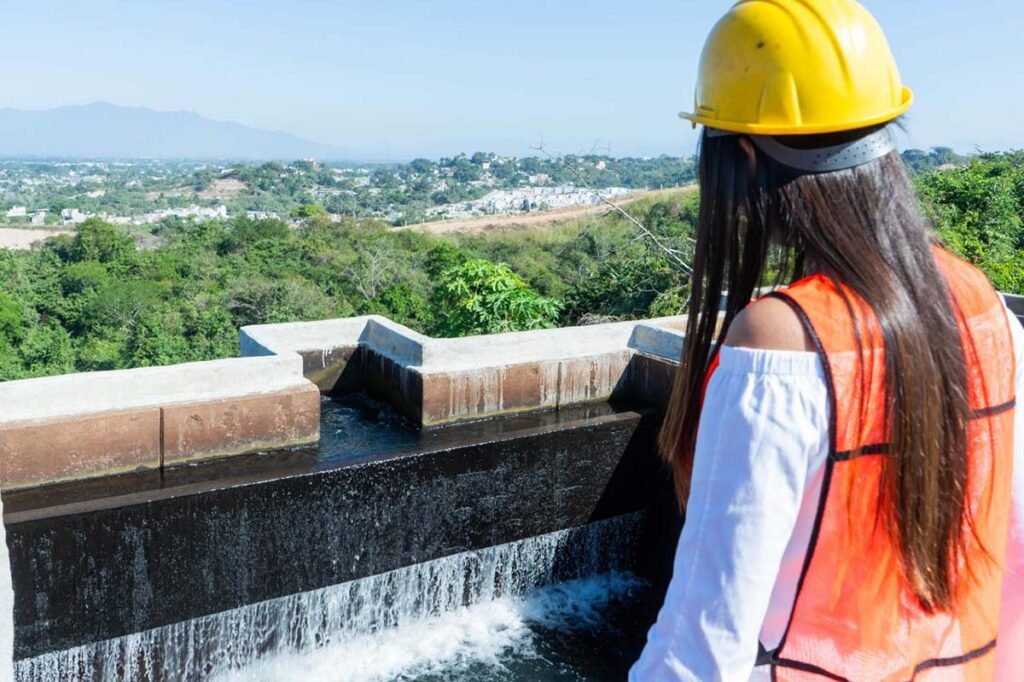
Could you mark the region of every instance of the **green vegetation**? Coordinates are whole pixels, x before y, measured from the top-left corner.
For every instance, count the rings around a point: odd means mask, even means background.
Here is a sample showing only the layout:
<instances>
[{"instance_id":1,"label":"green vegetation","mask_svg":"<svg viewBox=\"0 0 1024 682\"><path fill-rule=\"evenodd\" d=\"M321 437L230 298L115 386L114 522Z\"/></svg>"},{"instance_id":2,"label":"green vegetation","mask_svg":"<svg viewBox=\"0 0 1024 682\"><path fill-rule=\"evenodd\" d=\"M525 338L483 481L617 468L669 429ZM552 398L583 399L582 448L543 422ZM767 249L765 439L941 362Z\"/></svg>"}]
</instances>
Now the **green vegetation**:
<instances>
[{"instance_id":1,"label":"green vegetation","mask_svg":"<svg viewBox=\"0 0 1024 682\"><path fill-rule=\"evenodd\" d=\"M681 186L694 181L694 161L665 156L647 159L587 155L552 158L518 158L480 152L432 161L420 158L404 164L366 164L359 166L322 165L312 162L217 165L184 161L114 162L40 162L0 160L0 210L23 206L29 211L47 211L47 222L59 222L62 209L77 209L86 214L146 223L145 216L163 211L224 206L231 217L254 212L285 219L304 206L315 205L329 214L381 220L395 225L422 222L437 217L430 209L478 199L492 191L536 187L571 187L653 189ZM29 223L28 215L8 218L10 224Z\"/></svg>"},{"instance_id":2,"label":"green vegetation","mask_svg":"<svg viewBox=\"0 0 1024 682\"><path fill-rule=\"evenodd\" d=\"M982 268L998 289L1009 293L1024 294L1024 151L1004 154L987 154L974 158L967 165L924 175L919 180L920 191L942 238L951 249Z\"/></svg>"},{"instance_id":3,"label":"green vegetation","mask_svg":"<svg viewBox=\"0 0 1024 682\"><path fill-rule=\"evenodd\" d=\"M80 225L75 235L49 239L31 252L0 251L0 378L11 379L74 371L147 366L236 355L238 326L380 313L431 335L446 336L570 325L600 317L648 316L678 304L677 296L650 292L682 288L682 278L671 274L646 241L638 239L625 221L611 217L513 236L479 236L453 240L411 231L394 231L377 222L346 219L335 223L319 209L296 210L301 226L293 230L279 220L165 221L155 231L160 247L140 250L124 229L93 218ZM674 201L635 206L642 216L659 217L665 235L686 233L685 214ZM642 288L634 301L630 291L634 286Z\"/></svg>"},{"instance_id":4,"label":"green vegetation","mask_svg":"<svg viewBox=\"0 0 1024 682\"><path fill-rule=\"evenodd\" d=\"M969 158L958 154L949 147L936 147L927 152L919 149L912 149L905 151L902 155L904 162L912 173L921 173L965 165L969 160Z\"/></svg>"},{"instance_id":5,"label":"green vegetation","mask_svg":"<svg viewBox=\"0 0 1024 682\"><path fill-rule=\"evenodd\" d=\"M93 218L79 226L75 235L51 239L29 252L0 251L0 378L11 379L75 371L154 365L231 356L237 353L238 326L380 313L434 337L571 325L676 314L686 306L686 277L667 255L618 214L584 218L542 229L441 237L413 231L394 231L378 221L344 218L335 223L327 212L307 201L290 209L298 227L277 220L163 221L146 237L156 248L137 249L136 238L121 228ZM963 166L926 167L915 176L923 202L944 240L958 253L981 266L1001 290L1024 294L1024 153L978 155ZM682 189L670 195L631 204L628 210L664 241L686 255L697 209L697 193Z\"/></svg>"},{"instance_id":6,"label":"green vegetation","mask_svg":"<svg viewBox=\"0 0 1024 682\"><path fill-rule=\"evenodd\" d=\"M439 321L438 330L442 335L449 336L464 334L486 334L555 327L561 304L554 299L542 297L535 292L505 263L495 264L483 258L467 258L457 264L449 266L439 273L440 286L436 287L434 299Z\"/></svg>"}]
</instances>

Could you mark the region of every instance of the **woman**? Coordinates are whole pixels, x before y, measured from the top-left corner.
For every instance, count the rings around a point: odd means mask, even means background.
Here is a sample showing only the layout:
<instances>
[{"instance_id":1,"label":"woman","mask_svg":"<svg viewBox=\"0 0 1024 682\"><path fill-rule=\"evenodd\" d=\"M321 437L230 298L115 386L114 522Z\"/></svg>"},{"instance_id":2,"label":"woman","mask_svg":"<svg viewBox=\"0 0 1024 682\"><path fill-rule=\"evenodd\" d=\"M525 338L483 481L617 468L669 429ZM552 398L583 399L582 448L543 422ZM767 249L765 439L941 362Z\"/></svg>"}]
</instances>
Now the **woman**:
<instances>
[{"instance_id":1,"label":"woman","mask_svg":"<svg viewBox=\"0 0 1024 682\"><path fill-rule=\"evenodd\" d=\"M714 28L702 55L695 113L683 116L704 127L700 157L701 203L686 345L659 444L674 473L678 495L687 515L666 600L629 678L637 682L676 680L1023 680L1024 662L1024 409L1015 409L1016 393L1024 390L1024 331L980 272L940 248L922 216L893 140L893 124L912 104L880 27L864 8L852 0L741 0ZM791 281L790 286L748 303L765 281Z\"/></svg>"}]
</instances>

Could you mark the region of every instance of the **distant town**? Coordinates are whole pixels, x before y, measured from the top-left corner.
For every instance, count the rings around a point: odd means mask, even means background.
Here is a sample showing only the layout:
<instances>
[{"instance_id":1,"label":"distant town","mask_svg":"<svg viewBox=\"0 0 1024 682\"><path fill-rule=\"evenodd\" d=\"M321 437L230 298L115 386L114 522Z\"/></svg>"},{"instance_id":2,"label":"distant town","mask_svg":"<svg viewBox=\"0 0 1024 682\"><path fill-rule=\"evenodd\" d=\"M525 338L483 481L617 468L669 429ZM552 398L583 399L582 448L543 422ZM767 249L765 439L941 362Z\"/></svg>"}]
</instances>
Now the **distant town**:
<instances>
[{"instance_id":1,"label":"distant town","mask_svg":"<svg viewBox=\"0 0 1024 682\"><path fill-rule=\"evenodd\" d=\"M322 207L335 221L344 216L375 219L394 225L530 212L596 204L642 190L682 186L694 181L693 161L669 157L616 159L599 156L574 156L544 159L501 156L481 152L433 161L421 158L405 164L349 166L327 165L310 158L290 163L236 164L178 161L140 161L0 160L0 209L5 227L68 228L93 217L124 226L150 226L170 219L225 220L242 215L255 219L275 218L292 221L298 208L312 204Z\"/></svg>"}]
</instances>

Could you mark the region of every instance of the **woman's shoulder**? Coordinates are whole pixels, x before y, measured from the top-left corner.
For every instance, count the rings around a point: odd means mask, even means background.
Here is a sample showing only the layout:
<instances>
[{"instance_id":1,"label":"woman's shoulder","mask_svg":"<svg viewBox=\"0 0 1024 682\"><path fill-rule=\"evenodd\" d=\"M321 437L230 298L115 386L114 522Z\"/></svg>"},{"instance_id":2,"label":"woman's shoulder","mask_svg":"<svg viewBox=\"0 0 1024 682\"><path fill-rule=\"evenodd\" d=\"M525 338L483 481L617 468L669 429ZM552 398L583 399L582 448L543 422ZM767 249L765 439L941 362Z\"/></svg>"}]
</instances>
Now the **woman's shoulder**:
<instances>
[{"instance_id":1,"label":"woman's shoulder","mask_svg":"<svg viewBox=\"0 0 1024 682\"><path fill-rule=\"evenodd\" d=\"M813 352L815 348L813 341L797 314L786 302L772 297L765 297L752 302L733 321L728 330L725 343L726 347L768 350Z\"/></svg>"}]
</instances>

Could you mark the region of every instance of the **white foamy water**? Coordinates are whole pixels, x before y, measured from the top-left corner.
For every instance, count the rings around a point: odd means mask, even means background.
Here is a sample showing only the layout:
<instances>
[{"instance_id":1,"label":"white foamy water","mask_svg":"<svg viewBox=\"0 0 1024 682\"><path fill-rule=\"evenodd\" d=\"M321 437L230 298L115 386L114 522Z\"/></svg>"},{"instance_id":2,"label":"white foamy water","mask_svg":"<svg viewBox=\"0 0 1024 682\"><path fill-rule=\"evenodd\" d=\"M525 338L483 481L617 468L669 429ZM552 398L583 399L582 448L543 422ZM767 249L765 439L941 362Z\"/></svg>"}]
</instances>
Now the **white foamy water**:
<instances>
[{"instance_id":1,"label":"white foamy water","mask_svg":"<svg viewBox=\"0 0 1024 682\"><path fill-rule=\"evenodd\" d=\"M80 680L84 682L113 682L122 680L181 681L216 679L220 682L299 680L311 682L369 682L441 672L474 662L498 665L499 655L532 655L531 623L551 628L584 627L594 622L603 603L633 586L636 580L618 572L631 563L643 514L635 514L500 546L456 555L340 585L263 602L185 622L16 662L17 680Z\"/></svg>"},{"instance_id":2,"label":"white foamy water","mask_svg":"<svg viewBox=\"0 0 1024 682\"><path fill-rule=\"evenodd\" d=\"M311 682L378 682L429 675L460 679L460 672L474 664L500 669L505 657L530 658L539 655L534 646L534 624L563 631L599 626L602 610L612 600L641 585L640 581L629 574L613 573L569 582L539 590L521 599L504 597L372 634L359 636L320 648L276 655L241 669L217 676L216 682L280 682L284 680L303 680Z\"/></svg>"}]
</instances>

